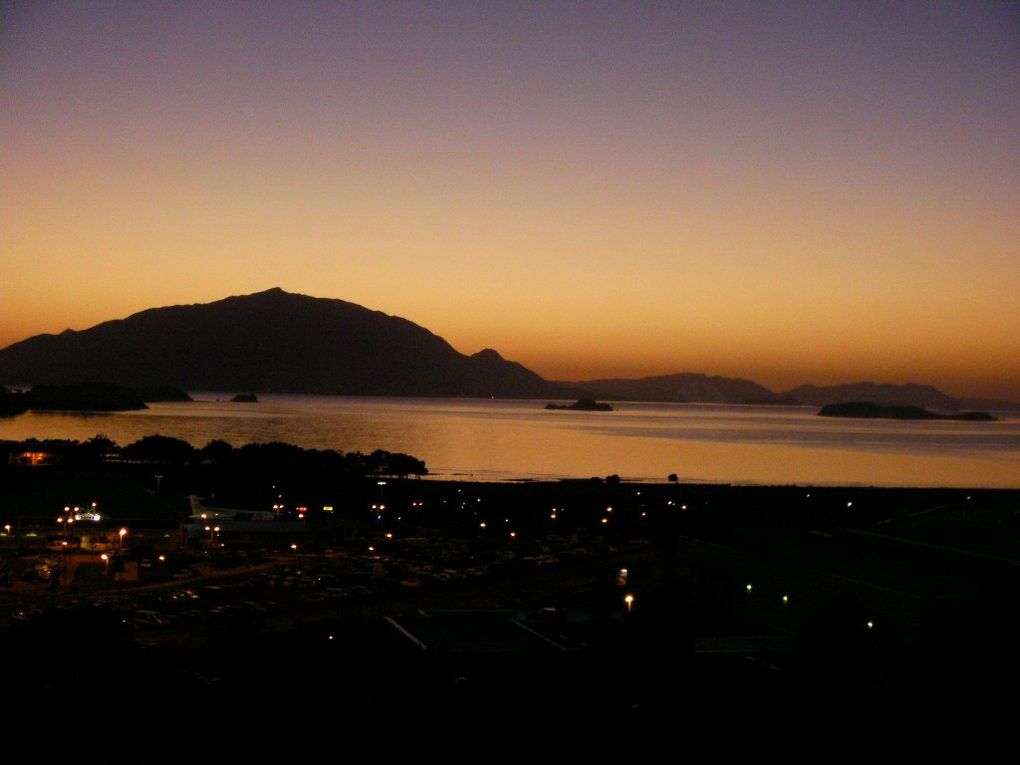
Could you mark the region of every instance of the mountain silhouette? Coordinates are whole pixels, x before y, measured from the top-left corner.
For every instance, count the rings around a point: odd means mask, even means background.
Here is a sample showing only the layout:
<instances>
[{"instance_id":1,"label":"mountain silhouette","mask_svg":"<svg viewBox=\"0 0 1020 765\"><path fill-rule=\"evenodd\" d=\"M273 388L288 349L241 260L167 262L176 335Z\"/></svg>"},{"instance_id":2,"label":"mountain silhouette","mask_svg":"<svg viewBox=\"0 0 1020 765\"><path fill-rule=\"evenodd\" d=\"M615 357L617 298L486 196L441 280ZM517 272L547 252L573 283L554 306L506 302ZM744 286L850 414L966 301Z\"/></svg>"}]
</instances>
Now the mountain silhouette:
<instances>
[{"instance_id":1,"label":"mountain silhouette","mask_svg":"<svg viewBox=\"0 0 1020 765\"><path fill-rule=\"evenodd\" d=\"M440 337L410 321L340 300L303 296L276 288L250 295L229 297L212 303L155 308L86 329L32 337L0 350L0 380L7 384L58 384L86 380L101 380L126 385L174 384L187 390L275 392L391 396L455 396L519 398L569 397L575 392L545 380L519 364L505 360L491 348L471 356L462 355Z\"/></svg>"},{"instance_id":2,"label":"mountain silhouette","mask_svg":"<svg viewBox=\"0 0 1020 765\"><path fill-rule=\"evenodd\" d=\"M590 391L599 399L668 402L742 403L752 399L768 399L776 395L772 391L750 380L713 376L697 373L680 373L670 375L654 376L637 379L599 379L580 382L578 386Z\"/></svg>"},{"instance_id":3,"label":"mountain silhouette","mask_svg":"<svg viewBox=\"0 0 1020 765\"><path fill-rule=\"evenodd\" d=\"M171 400L170 386L191 391L324 394L376 396L580 399L735 404L827 404L862 401L945 410L972 409L1016 409L1010 402L954 398L928 385L894 385L869 382L824 387L805 385L778 394L751 380L687 373L631 379L603 379L580 382L553 382L488 348L469 356L456 351L447 341L413 322L338 299L308 297L275 288L249 295L230 297L210 303L154 308L83 330L33 336L0 350L0 384L22 386L104 382L153 392L146 400Z\"/></svg>"},{"instance_id":4,"label":"mountain silhouette","mask_svg":"<svg viewBox=\"0 0 1020 765\"><path fill-rule=\"evenodd\" d=\"M912 383L902 385L882 384L869 381L829 386L802 385L787 392L804 403L822 406L833 403L860 402L864 401L879 404L905 406L917 406L936 409L955 409L959 407L960 400L945 394L931 386Z\"/></svg>"}]
</instances>

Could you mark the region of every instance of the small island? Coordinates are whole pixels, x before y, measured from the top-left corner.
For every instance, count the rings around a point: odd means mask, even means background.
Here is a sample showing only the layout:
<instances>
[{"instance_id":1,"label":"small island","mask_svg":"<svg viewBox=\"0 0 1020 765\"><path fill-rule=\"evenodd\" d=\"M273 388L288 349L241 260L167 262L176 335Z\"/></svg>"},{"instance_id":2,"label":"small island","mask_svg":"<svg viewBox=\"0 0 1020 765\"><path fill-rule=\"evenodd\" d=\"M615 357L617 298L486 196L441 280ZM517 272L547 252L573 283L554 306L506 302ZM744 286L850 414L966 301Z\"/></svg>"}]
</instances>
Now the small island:
<instances>
[{"instance_id":1,"label":"small island","mask_svg":"<svg viewBox=\"0 0 1020 765\"><path fill-rule=\"evenodd\" d=\"M597 402L595 400L586 398L577 400L574 404L565 405L549 403L544 408L550 410L592 411L613 411L613 407L607 403Z\"/></svg>"},{"instance_id":2,"label":"small island","mask_svg":"<svg viewBox=\"0 0 1020 765\"><path fill-rule=\"evenodd\" d=\"M140 396L132 389L107 383L86 381L67 385L36 385L29 392L21 394L24 405L30 410L81 411L121 411L140 410L148 408Z\"/></svg>"},{"instance_id":3,"label":"small island","mask_svg":"<svg viewBox=\"0 0 1020 765\"><path fill-rule=\"evenodd\" d=\"M997 420L997 418L985 412L972 411L955 414L940 414L917 406L901 405L883 405L870 402L851 402L826 405L818 412L818 416L837 417L890 419L905 420L954 420L987 422Z\"/></svg>"},{"instance_id":4,"label":"small island","mask_svg":"<svg viewBox=\"0 0 1020 765\"><path fill-rule=\"evenodd\" d=\"M256 394L252 393L248 393L244 394L238 394L234 396L231 400L231 402L238 403L257 403L258 401Z\"/></svg>"},{"instance_id":5,"label":"small island","mask_svg":"<svg viewBox=\"0 0 1020 765\"><path fill-rule=\"evenodd\" d=\"M11 390L0 386L0 416L14 416L30 410L43 411L126 411L146 409L149 402L179 401L192 401L191 396L184 391L171 385L152 384L130 387L100 382L85 381L76 383L59 385L37 385L27 391Z\"/></svg>"}]
</instances>

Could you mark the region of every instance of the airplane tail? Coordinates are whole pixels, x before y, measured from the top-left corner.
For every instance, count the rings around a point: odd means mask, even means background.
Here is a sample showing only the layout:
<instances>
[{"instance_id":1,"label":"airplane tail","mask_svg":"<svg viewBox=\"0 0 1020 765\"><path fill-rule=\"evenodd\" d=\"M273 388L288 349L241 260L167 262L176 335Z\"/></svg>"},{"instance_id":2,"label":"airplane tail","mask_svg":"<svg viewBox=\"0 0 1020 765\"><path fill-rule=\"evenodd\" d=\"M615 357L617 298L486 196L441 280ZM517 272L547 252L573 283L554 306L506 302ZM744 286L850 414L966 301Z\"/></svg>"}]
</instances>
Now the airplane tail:
<instances>
[{"instance_id":1,"label":"airplane tail","mask_svg":"<svg viewBox=\"0 0 1020 765\"><path fill-rule=\"evenodd\" d=\"M191 510L191 518L200 518L203 513L209 514L207 510L196 495L189 495Z\"/></svg>"}]
</instances>

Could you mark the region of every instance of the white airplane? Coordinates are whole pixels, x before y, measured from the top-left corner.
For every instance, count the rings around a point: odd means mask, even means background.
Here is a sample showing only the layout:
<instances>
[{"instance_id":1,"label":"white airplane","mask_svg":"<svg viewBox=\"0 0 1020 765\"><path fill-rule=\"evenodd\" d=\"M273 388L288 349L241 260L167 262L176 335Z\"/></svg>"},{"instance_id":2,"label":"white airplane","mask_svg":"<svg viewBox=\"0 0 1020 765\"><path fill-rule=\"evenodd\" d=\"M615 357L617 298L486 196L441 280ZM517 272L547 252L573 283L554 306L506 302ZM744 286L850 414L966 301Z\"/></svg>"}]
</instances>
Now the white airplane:
<instances>
[{"instance_id":1,"label":"white airplane","mask_svg":"<svg viewBox=\"0 0 1020 765\"><path fill-rule=\"evenodd\" d=\"M274 521L274 514L270 511L260 511L222 508L205 506L196 495L189 495L191 506L191 519L196 521L213 520L258 521Z\"/></svg>"}]
</instances>

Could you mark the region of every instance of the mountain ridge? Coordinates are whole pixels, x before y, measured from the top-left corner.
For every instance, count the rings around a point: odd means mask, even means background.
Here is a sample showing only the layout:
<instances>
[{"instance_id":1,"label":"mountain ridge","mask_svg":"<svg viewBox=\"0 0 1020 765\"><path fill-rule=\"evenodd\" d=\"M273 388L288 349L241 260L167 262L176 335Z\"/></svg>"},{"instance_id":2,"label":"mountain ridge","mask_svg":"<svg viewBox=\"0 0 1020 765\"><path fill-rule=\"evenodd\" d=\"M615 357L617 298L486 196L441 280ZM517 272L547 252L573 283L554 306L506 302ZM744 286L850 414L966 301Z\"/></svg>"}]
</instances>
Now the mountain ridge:
<instances>
[{"instance_id":1,"label":"mountain ridge","mask_svg":"<svg viewBox=\"0 0 1020 765\"><path fill-rule=\"evenodd\" d=\"M166 384L189 390L249 390L261 393L298 393L388 396L597 399L669 402L789 404L792 400L817 406L858 401L946 410L972 409L1020 409L1020 403L950 396L929 385L862 382L830 386L802 385L780 393L747 379L690 372L635 378L607 378L575 382L549 381L519 363L507 360L491 347L466 356L440 336L409 320L339 299L305 296L276 287L248 295L235 295L211 302L150 308L82 330L36 335L0 349L0 383L10 385L65 384L91 379L131 386Z\"/></svg>"},{"instance_id":2,"label":"mountain ridge","mask_svg":"<svg viewBox=\"0 0 1020 765\"><path fill-rule=\"evenodd\" d=\"M460 353L441 337L410 321L340 300L299 295L275 288L250 295L232 296L209 303L151 308L83 330L31 337L0 350L0 380L7 384L65 383L83 379L101 379L128 385L167 383L191 390L238 390L355 395L511 397L520 398L568 396L572 393L494 352L470 357Z\"/></svg>"}]
</instances>

